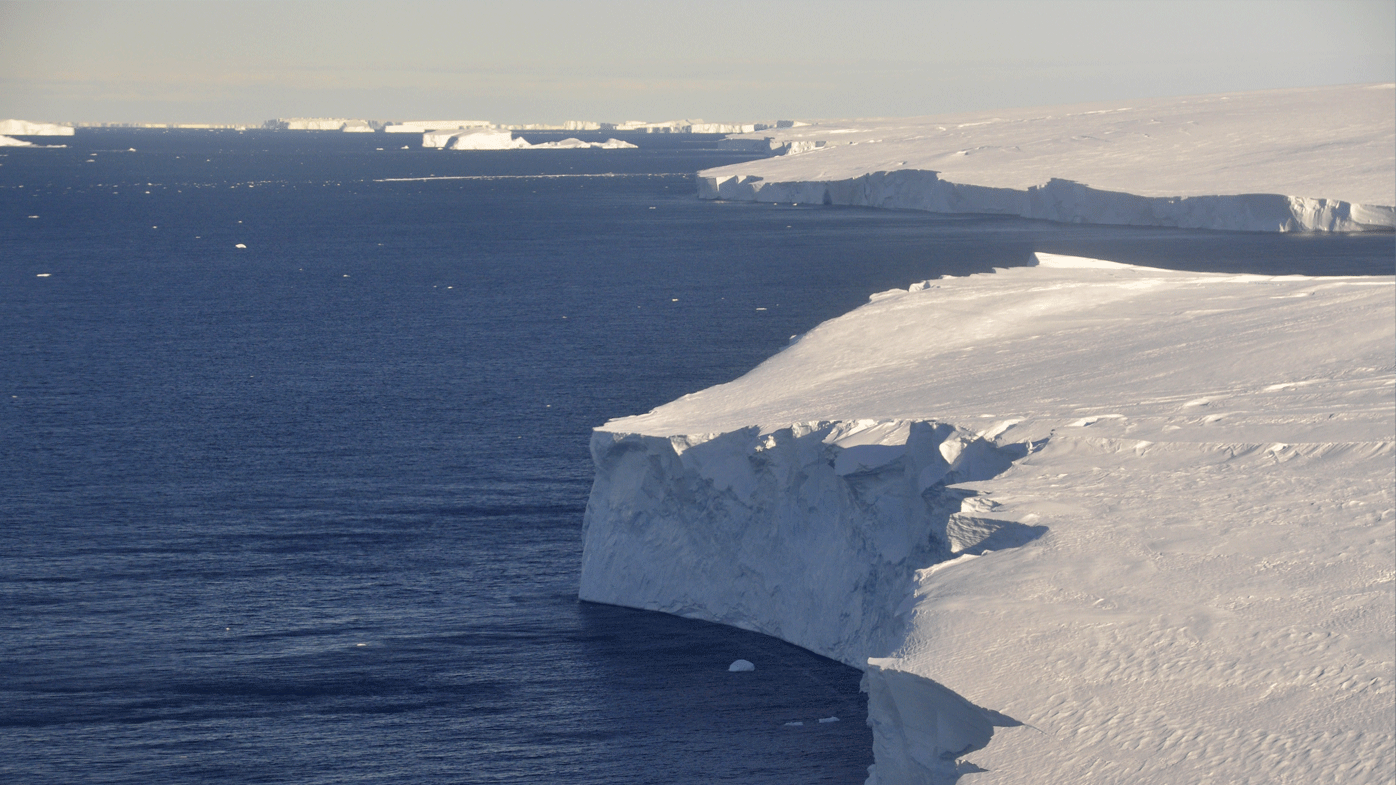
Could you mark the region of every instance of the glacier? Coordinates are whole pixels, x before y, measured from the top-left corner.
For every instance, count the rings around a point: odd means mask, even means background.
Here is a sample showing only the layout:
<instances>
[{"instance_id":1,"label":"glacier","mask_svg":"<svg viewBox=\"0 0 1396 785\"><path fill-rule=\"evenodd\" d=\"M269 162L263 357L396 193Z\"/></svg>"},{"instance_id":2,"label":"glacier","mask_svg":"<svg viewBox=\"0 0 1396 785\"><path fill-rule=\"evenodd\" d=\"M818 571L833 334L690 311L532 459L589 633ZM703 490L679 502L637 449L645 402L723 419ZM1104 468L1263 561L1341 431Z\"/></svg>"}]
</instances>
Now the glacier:
<instances>
[{"instance_id":1,"label":"glacier","mask_svg":"<svg viewBox=\"0 0 1396 785\"><path fill-rule=\"evenodd\" d=\"M861 669L875 748L868 783L975 783L1385 782L1396 763L1396 398L1396 279L1183 273L1039 253L1034 266L914 283L815 328L743 377L597 428L590 444L597 471L585 518L580 598L706 619L772 635Z\"/></svg>"},{"instance_id":2,"label":"glacier","mask_svg":"<svg viewBox=\"0 0 1396 785\"><path fill-rule=\"evenodd\" d=\"M787 153L779 157L705 170L697 175L700 198L877 207L952 213L995 213L1056 221L1254 231L1389 231L1396 227L1396 90L1389 84L1279 90L890 120L830 121L732 137L731 144L750 144Z\"/></svg>"}]
</instances>

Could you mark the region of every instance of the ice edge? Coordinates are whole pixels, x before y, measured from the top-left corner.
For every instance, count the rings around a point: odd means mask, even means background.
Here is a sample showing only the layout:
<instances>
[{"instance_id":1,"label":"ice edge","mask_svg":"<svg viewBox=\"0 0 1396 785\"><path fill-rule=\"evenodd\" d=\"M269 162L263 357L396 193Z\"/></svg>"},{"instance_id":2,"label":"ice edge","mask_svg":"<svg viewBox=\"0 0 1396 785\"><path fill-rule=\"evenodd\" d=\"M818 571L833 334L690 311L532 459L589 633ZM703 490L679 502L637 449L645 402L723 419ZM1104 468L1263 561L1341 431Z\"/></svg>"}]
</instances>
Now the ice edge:
<instances>
[{"instance_id":1,"label":"ice edge","mask_svg":"<svg viewBox=\"0 0 1396 785\"><path fill-rule=\"evenodd\" d=\"M1148 197L1096 188L1057 177L1025 190L963 184L943 179L938 171L917 169L870 172L853 178L830 180L768 180L752 175L698 172L696 176L699 199L906 209L947 214L996 214L1059 222L1265 232L1336 232L1391 231L1396 228L1396 208L1330 199L1272 194L1248 194L1177 197Z\"/></svg>"}]
</instances>

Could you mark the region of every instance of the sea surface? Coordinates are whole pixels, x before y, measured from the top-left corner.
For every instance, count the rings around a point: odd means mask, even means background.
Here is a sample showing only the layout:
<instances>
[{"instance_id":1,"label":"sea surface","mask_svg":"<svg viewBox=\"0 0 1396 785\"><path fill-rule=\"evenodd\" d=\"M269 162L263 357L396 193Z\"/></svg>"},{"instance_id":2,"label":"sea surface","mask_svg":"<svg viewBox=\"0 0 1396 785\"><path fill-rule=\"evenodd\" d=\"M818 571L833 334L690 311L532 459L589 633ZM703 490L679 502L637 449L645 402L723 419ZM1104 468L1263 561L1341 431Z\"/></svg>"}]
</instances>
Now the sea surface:
<instances>
[{"instance_id":1,"label":"sea surface","mask_svg":"<svg viewBox=\"0 0 1396 785\"><path fill-rule=\"evenodd\" d=\"M256 783L861 783L872 758L858 672L769 637L699 622L576 600L591 428L740 375L816 324L859 306L872 293L932 277L1024 264L1034 249L1185 268L1277 273L1392 274L1392 236L1314 237L1056 225L1010 218L697 201L692 172L752 156L717 150L713 137L632 136L640 150L423 151L409 135L84 129L58 149L0 150L0 782L11 783ZM757 664L752 674L726 671L737 657Z\"/></svg>"}]
</instances>

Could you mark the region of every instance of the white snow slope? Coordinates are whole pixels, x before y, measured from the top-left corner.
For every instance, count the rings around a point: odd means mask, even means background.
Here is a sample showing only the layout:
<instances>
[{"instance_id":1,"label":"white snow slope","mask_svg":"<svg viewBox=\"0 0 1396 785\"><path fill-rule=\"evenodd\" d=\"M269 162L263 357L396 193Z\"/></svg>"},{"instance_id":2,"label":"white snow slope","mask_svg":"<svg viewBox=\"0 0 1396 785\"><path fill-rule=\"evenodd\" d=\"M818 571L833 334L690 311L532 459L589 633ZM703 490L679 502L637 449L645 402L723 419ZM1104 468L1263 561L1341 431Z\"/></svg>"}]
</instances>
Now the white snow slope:
<instances>
[{"instance_id":1,"label":"white snow slope","mask_svg":"<svg viewBox=\"0 0 1396 785\"><path fill-rule=\"evenodd\" d=\"M700 171L698 190L703 198L903 208L953 213L1000 213L1057 221L1261 231L1355 231L1396 227L1396 92L1388 84L1284 90L1031 109L912 119L826 122L760 133L759 138L805 152Z\"/></svg>"},{"instance_id":2,"label":"white snow slope","mask_svg":"<svg viewBox=\"0 0 1396 785\"><path fill-rule=\"evenodd\" d=\"M874 296L870 304L819 326L742 378L602 426L592 440L597 475L587 511L580 597L716 621L767 633L863 669L875 749L869 783L1246 783L1387 783L1396 769L1396 590L1396 512L1396 279L1273 277L1167 271L1040 254L1038 266L928 282Z\"/></svg>"}]
</instances>

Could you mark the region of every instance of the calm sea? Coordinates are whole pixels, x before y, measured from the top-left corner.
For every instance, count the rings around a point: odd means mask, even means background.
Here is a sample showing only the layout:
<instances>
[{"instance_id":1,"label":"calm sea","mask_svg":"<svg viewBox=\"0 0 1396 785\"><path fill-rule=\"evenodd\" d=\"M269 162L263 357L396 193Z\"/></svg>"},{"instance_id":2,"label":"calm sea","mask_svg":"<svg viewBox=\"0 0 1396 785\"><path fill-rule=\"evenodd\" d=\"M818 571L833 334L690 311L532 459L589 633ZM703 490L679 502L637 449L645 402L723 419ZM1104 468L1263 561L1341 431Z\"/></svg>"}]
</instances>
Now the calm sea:
<instances>
[{"instance_id":1,"label":"calm sea","mask_svg":"<svg viewBox=\"0 0 1396 785\"><path fill-rule=\"evenodd\" d=\"M739 375L817 323L859 306L870 293L927 278L1022 264L1035 249L1201 269L1390 275L1392 237L1323 238L1058 226L1021 220L848 209L698 202L691 172L748 157L715 149L712 137L635 137L641 150L446 152L415 148L416 138L375 134L82 130L61 149L0 151L0 781L17 782L861 783L872 756L857 672L776 640L714 625L576 601L590 428ZM756 662L755 673L727 673L735 658Z\"/></svg>"}]
</instances>

